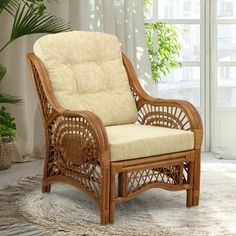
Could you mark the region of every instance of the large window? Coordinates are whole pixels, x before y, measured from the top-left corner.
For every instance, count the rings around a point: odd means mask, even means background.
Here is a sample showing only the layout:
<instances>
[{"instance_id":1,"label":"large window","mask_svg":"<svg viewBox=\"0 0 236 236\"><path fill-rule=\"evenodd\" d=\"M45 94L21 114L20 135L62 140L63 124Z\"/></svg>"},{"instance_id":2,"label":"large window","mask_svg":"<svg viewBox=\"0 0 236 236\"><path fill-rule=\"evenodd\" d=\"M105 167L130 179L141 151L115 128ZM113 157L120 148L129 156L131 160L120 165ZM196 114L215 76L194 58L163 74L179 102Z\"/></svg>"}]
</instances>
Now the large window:
<instances>
[{"instance_id":1,"label":"large window","mask_svg":"<svg viewBox=\"0 0 236 236\"><path fill-rule=\"evenodd\" d=\"M167 77L163 77L158 86L158 96L163 97L187 99L200 108L201 104L201 93L200 89L201 71L201 39L200 35L201 19L200 0L153 0L148 13L147 11L146 18L150 21L160 21L169 24L175 25L179 33L179 40L183 46L182 51L178 59L182 63L182 68L173 70ZM182 32L184 28L185 33Z\"/></svg>"},{"instance_id":2,"label":"large window","mask_svg":"<svg viewBox=\"0 0 236 236\"><path fill-rule=\"evenodd\" d=\"M230 107L236 107L236 45L236 0L217 0L217 12L215 17L216 19L216 28L217 28L215 37L216 39L216 58L217 82L217 108Z\"/></svg>"},{"instance_id":3,"label":"large window","mask_svg":"<svg viewBox=\"0 0 236 236\"><path fill-rule=\"evenodd\" d=\"M174 70L167 76L162 78L158 85L158 97L186 99L193 103L198 109L201 114L204 123L205 139L205 150L221 150L225 151L235 149L236 155L236 140L235 136L236 130L236 126L233 125L236 119L236 0L152 0L149 9L146 13L146 17L147 21L161 21L167 24L171 24L175 25L177 29L185 29L185 34L179 34L179 40L183 46L181 54L178 59L181 63L182 67Z\"/></svg>"},{"instance_id":4,"label":"large window","mask_svg":"<svg viewBox=\"0 0 236 236\"><path fill-rule=\"evenodd\" d=\"M213 51L212 64L212 80L214 81L213 90L213 115L212 138L213 136L212 147L213 151L231 156L236 156L236 141L235 137L236 129L235 123L236 117L236 0L214 0L213 2L212 21L214 22L212 36Z\"/></svg>"}]
</instances>

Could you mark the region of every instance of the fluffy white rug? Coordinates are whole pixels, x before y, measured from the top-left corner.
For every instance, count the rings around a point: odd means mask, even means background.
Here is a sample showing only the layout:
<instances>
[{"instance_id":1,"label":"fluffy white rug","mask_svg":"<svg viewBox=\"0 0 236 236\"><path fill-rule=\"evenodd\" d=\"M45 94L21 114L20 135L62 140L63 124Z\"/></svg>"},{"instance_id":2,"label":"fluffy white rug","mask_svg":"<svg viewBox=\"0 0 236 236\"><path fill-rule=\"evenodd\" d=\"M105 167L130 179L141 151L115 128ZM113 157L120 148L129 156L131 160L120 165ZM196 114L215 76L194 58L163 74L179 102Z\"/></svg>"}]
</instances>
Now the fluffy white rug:
<instances>
[{"instance_id":1,"label":"fluffy white rug","mask_svg":"<svg viewBox=\"0 0 236 236\"><path fill-rule=\"evenodd\" d=\"M197 207L185 208L183 199L184 197L184 192L173 193L169 193L165 191L159 191L147 192L146 196L142 196L142 200L145 197L149 214L151 215L153 220L163 227L168 228L175 233L180 233L188 235L236 235L236 164L222 164L204 163L202 166L201 191L200 205Z\"/></svg>"},{"instance_id":2,"label":"fluffy white rug","mask_svg":"<svg viewBox=\"0 0 236 236\"><path fill-rule=\"evenodd\" d=\"M33 233L36 229L43 234L47 231L48 235L63 235L202 235L236 235L236 164L222 164L206 163L202 165L201 198L199 207L185 208L185 191L177 192L170 192L158 189L154 189L147 192L133 200L117 205L115 223L114 225L102 226L99 223L99 208L80 191L70 186L59 184L53 185L51 194L42 194L39 189L39 183L40 179L37 178L26 181L21 182L21 187L22 193L17 196L14 201L20 199L17 205L19 208L18 214L21 219L20 223L15 220L18 224L18 229L23 226L31 228ZM13 210L8 213L8 218L5 217L5 222L9 221L13 222ZM4 193L0 195L0 212L2 201L6 201ZM5 229L6 233L7 228L1 225L1 215L0 218L0 231ZM7 201L12 203L12 209L14 209L13 199ZM10 188L5 192L11 193ZM16 188L11 188L16 192ZM31 222L30 225L25 222Z\"/></svg>"}]
</instances>

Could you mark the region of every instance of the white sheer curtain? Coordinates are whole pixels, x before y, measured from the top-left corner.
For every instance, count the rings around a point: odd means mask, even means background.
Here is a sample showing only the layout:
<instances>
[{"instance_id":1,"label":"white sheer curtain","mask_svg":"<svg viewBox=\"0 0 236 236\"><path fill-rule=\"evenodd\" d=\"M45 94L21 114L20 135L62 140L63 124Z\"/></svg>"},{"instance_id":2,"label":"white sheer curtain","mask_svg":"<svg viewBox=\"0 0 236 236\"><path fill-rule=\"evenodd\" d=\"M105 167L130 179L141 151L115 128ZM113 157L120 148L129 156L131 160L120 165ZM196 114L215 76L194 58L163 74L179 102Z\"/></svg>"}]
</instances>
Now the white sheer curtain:
<instances>
[{"instance_id":1,"label":"white sheer curtain","mask_svg":"<svg viewBox=\"0 0 236 236\"><path fill-rule=\"evenodd\" d=\"M150 78L150 69L145 38L143 11L142 4L142 0L73 0L67 1L59 0L61 1L48 3L48 10L54 14L63 18L67 21L71 22L72 27L76 30L95 31L101 31L117 35L121 43L122 49L131 59L136 67L141 84L147 92L155 96L155 88ZM33 44L40 35L21 38L7 48L0 56L0 62L6 66L8 72L4 82L2 84L5 92L13 94L22 97L24 101L24 105L14 106L6 106L16 118L17 128L17 137L16 144L21 155L19 155L17 161L22 161L27 158L43 156L44 137L41 120L38 107L36 103L35 94L27 66L25 55L26 52L31 52ZM6 14L0 17L0 46L9 38L9 32L12 22L11 17Z\"/></svg>"},{"instance_id":2,"label":"white sheer curtain","mask_svg":"<svg viewBox=\"0 0 236 236\"><path fill-rule=\"evenodd\" d=\"M143 0L72 0L68 5L67 1L59 0L60 4L54 3L51 10L57 15L59 15L70 21L75 29L89 31L100 31L116 35L119 39L121 43L122 49L128 55L135 65L141 82L146 91L155 96L157 92L156 88L150 78L151 75L145 36L143 10Z\"/></svg>"}]
</instances>

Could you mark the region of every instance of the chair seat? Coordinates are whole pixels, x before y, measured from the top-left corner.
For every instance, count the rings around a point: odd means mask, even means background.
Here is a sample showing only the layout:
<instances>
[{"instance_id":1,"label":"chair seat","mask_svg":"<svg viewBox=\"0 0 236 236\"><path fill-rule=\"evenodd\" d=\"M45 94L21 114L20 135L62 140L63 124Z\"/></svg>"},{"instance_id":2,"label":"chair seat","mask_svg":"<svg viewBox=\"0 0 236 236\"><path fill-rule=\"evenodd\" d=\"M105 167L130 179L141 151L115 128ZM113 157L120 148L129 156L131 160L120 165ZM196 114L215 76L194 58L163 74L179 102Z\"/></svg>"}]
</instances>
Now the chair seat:
<instances>
[{"instance_id":1,"label":"chair seat","mask_svg":"<svg viewBox=\"0 0 236 236\"><path fill-rule=\"evenodd\" d=\"M111 159L112 162L139 158L177 152L183 151L190 150L194 148L194 134L190 131L186 131L175 129L144 125L132 124L123 125L111 126L106 127L110 147Z\"/></svg>"}]
</instances>

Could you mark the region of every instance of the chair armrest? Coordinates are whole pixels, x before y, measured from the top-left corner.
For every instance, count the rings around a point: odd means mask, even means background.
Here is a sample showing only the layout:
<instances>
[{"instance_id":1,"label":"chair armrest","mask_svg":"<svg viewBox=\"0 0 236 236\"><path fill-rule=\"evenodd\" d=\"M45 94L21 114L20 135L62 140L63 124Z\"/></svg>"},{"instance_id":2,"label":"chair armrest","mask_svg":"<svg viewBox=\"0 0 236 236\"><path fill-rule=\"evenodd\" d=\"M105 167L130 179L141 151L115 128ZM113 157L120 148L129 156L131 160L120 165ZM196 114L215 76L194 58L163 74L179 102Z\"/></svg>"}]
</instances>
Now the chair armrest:
<instances>
[{"instance_id":1,"label":"chair armrest","mask_svg":"<svg viewBox=\"0 0 236 236\"><path fill-rule=\"evenodd\" d=\"M159 126L163 127L179 129L184 130L191 130L193 133L194 131L195 143L194 145L197 150L201 147L203 135L203 130L201 118L196 108L190 103L188 101L175 99L164 99L154 98L146 94L139 100L138 104L138 120L140 124L149 125Z\"/></svg>"},{"instance_id":2,"label":"chair armrest","mask_svg":"<svg viewBox=\"0 0 236 236\"><path fill-rule=\"evenodd\" d=\"M49 135L49 140L60 147L61 151L71 160L76 159L72 161L78 162L85 161L89 158L91 159L91 154L99 163L107 165L110 160L109 155L109 149L107 133L104 125L100 118L94 113L89 111L77 111L63 110L60 108L59 110L55 111L46 124L46 129Z\"/></svg>"},{"instance_id":3,"label":"chair armrest","mask_svg":"<svg viewBox=\"0 0 236 236\"><path fill-rule=\"evenodd\" d=\"M158 126L178 129L185 130L190 130L194 132L194 148L199 149L201 148L203 133L202 126L202 122L199 114L195 107L190 103L186 101L182 100L170 99L164 99L154 98L148 95L144 90L140 84L137 75L131 62L128 57L124 54L122 54L123 60L123 64L126 70L128 76L130 88L135 100L138 111L138 121L140 124Z\"/></svg>"},{"instance_id":4,"label":"chair armrest","mask_svg":"<svg viewBox=\"0 0 236 236\"><path fill-rule=\"evenodd\" d=\"M189 102L184 100L174 99L165 99L155 98L147 95L144 97L142 97L142 101L140 101L139 106L139 111L142 122L147 122L151 118L150 115L156 119L161 121L160 125L166 126L172 128L176 128L184 130L189 130L202 129L202 122L199 113L195 107ZM145 110L144 112L144 108L146 108Z\"/></svg>"}]
</instances>

